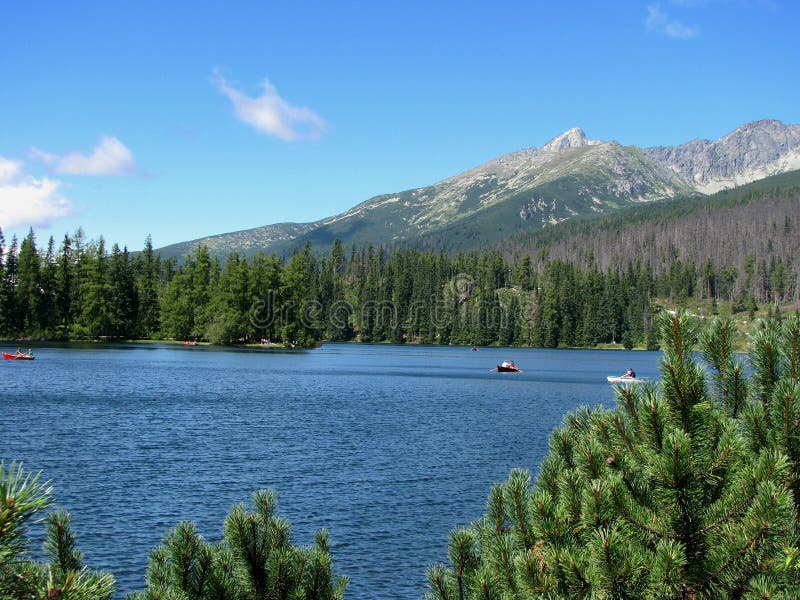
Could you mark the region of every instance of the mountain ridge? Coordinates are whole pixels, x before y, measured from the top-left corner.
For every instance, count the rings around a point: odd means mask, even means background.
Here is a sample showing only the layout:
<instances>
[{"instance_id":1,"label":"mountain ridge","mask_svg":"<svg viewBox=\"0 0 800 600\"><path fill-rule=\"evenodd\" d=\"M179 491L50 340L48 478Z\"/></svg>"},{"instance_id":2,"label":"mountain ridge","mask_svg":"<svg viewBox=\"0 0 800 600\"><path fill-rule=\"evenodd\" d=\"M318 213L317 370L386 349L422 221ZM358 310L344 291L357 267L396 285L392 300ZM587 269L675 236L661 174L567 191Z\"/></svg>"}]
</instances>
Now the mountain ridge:
<instances>
[{"instance_id":1,"label":"mountain ridge","mask_svg":"<svg viewBox=\"0 0 800 600\"><path fill-rule=\"evenodd\" d=\"M232 252L250 256L259 252L284 254L302 243L329 245L336 237L348 244L404 244L437 231L447 230L458 236L460 224L475 247L489 243L500 237L529 229L547 227L578 216L604 214L635 204L710 193L800 168L800 125L786 125L779 121L766 119L747 123L716 140L695 139L681 145L642 148L588 138L583 130L574 126L539 147L531 147L507 153L428 186L372 197L344 212L310 223L281 223L202 238L160 248L161 256L183 256L201 244L207 246L211 254L223 257Z\"/></svg>"}]
</instances>

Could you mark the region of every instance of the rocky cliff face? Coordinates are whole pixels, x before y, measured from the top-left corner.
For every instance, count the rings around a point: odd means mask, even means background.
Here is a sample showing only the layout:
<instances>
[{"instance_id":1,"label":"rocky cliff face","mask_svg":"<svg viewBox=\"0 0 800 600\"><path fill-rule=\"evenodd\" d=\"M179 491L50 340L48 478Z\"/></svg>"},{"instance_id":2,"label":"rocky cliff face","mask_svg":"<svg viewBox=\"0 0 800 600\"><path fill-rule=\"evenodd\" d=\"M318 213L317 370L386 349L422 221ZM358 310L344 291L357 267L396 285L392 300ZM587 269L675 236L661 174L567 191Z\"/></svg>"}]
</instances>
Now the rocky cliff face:
<instances>
[{"instance_id":1,"label":"rocky cliff face","mask_svg":"<svg viewBox=\"0 0 800 600\"><path fill-rule=\"evenodd\" d=\"M644 149L645 154L668 167L699 192L710 193L751 182L775 174L800 169L800 125L786 125L776 120L764 120L748 123L716 141L698 139L676 147L656 147Z\"/></svg>"}]
</instances>

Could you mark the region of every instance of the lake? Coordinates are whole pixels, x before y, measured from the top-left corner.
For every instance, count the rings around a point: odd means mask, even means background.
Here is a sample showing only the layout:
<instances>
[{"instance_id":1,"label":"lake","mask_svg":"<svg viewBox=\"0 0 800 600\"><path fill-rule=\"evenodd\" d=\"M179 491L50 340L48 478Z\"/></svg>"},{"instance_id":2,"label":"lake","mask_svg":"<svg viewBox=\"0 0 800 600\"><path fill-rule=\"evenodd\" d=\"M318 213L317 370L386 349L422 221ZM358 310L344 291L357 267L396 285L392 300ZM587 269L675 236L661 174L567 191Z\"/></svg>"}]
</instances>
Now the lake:
<instances>
[{"instance_id":1,"label":"lake","mask_svg":"<svg viewBox=\"0 0 800 600\"><path fill-rule=\"evenodd\" d=\"M581 405L614 405L614 391L605 378L632 368L641 376L657 378L660 352L480 348L331 344L315 350L290 352L163 345L102 345L35 347L36 361L1 361L4 393L0 399L0 457L7 464L14 459L53 482L57 505L71 511L78 544L88 566L111 571L117 579L117 598L143 587L148 554L179 521L192 520L208 541L220 539L223 520L235 503L250 503L254 490L271 487L278 495L278 514L291 520L294 544L309 545L317 528L328 528L336 573L350 576L347 599L420 599L426 588L425 571L434 562L445 562L449 530L481 517L492 484L504 481L512 468L535 470L547 451L548 436L568 412ZM498 373L491 370L504 359L514 360L523 373Z\"/></svg>"}]
</instances>

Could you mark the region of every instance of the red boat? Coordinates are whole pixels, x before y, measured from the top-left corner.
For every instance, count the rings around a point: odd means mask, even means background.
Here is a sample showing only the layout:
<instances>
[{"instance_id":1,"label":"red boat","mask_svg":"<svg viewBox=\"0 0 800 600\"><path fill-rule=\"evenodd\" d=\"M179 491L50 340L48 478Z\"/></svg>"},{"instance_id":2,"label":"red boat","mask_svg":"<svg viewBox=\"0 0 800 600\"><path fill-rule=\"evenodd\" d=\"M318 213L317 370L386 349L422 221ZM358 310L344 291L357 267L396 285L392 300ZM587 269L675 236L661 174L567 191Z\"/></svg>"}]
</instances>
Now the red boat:
<instances>
[{"instance_id":1,"label":"red boat","mask_svg":"<svg viewBox=\"0 0 800 600\"><path fill-rule=\"evenodd\" d=\"M522 372L513 362L507 363L504 362L503 364L497 365L496 370L499 372Z\"/></svg>"},{"instance_id":2,"label":"red boat","mask_svg":"<svg viewBox=\"0 0 800 600\"><path fill-rule=\"evenodd\" d=\"M32 355L20 354L11 354L4 352L2 354L4 360L33 360L36 358Z\"/></svg>"},{"instance_id":3,"label":"red boat","mask_svg":"<svg viewBox=\"0 0 800 600\"><path fill-rule=\"evenodd\" d=\"M183 345L189 347L193 347L198 345L198 342L194 341L184 341Z\"/></svg>"}]
</instances>

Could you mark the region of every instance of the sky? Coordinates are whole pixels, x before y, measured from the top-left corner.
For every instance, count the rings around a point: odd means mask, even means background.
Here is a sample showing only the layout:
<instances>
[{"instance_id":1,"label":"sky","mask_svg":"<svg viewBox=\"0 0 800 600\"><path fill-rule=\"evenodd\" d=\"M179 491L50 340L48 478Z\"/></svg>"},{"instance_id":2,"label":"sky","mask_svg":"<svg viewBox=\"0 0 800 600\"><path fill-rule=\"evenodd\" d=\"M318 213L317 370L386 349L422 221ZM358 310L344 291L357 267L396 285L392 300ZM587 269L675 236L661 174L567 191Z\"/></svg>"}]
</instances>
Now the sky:
<instances>
[{"instance_id":1,"label":"sky","mask_svg":"<svg viewBox=\"0 0 800 600\"><path fill-rule=\"evenodd\" d=\"M543 144L569 128L581 127L589 138L643 147L681 144L696 138L716 139L753 120L778 119L787 124L800 124L800 4L794 0L527 1L324 1L284 0L168 1L0 0L0 225L7 243L33 229L40 247L82 228L87 238L140 250L149 234L156 248L182 241L281 222L309 222L338 214L373 196L429 185L509 152Z\"/></svg>"}]
</instances>

